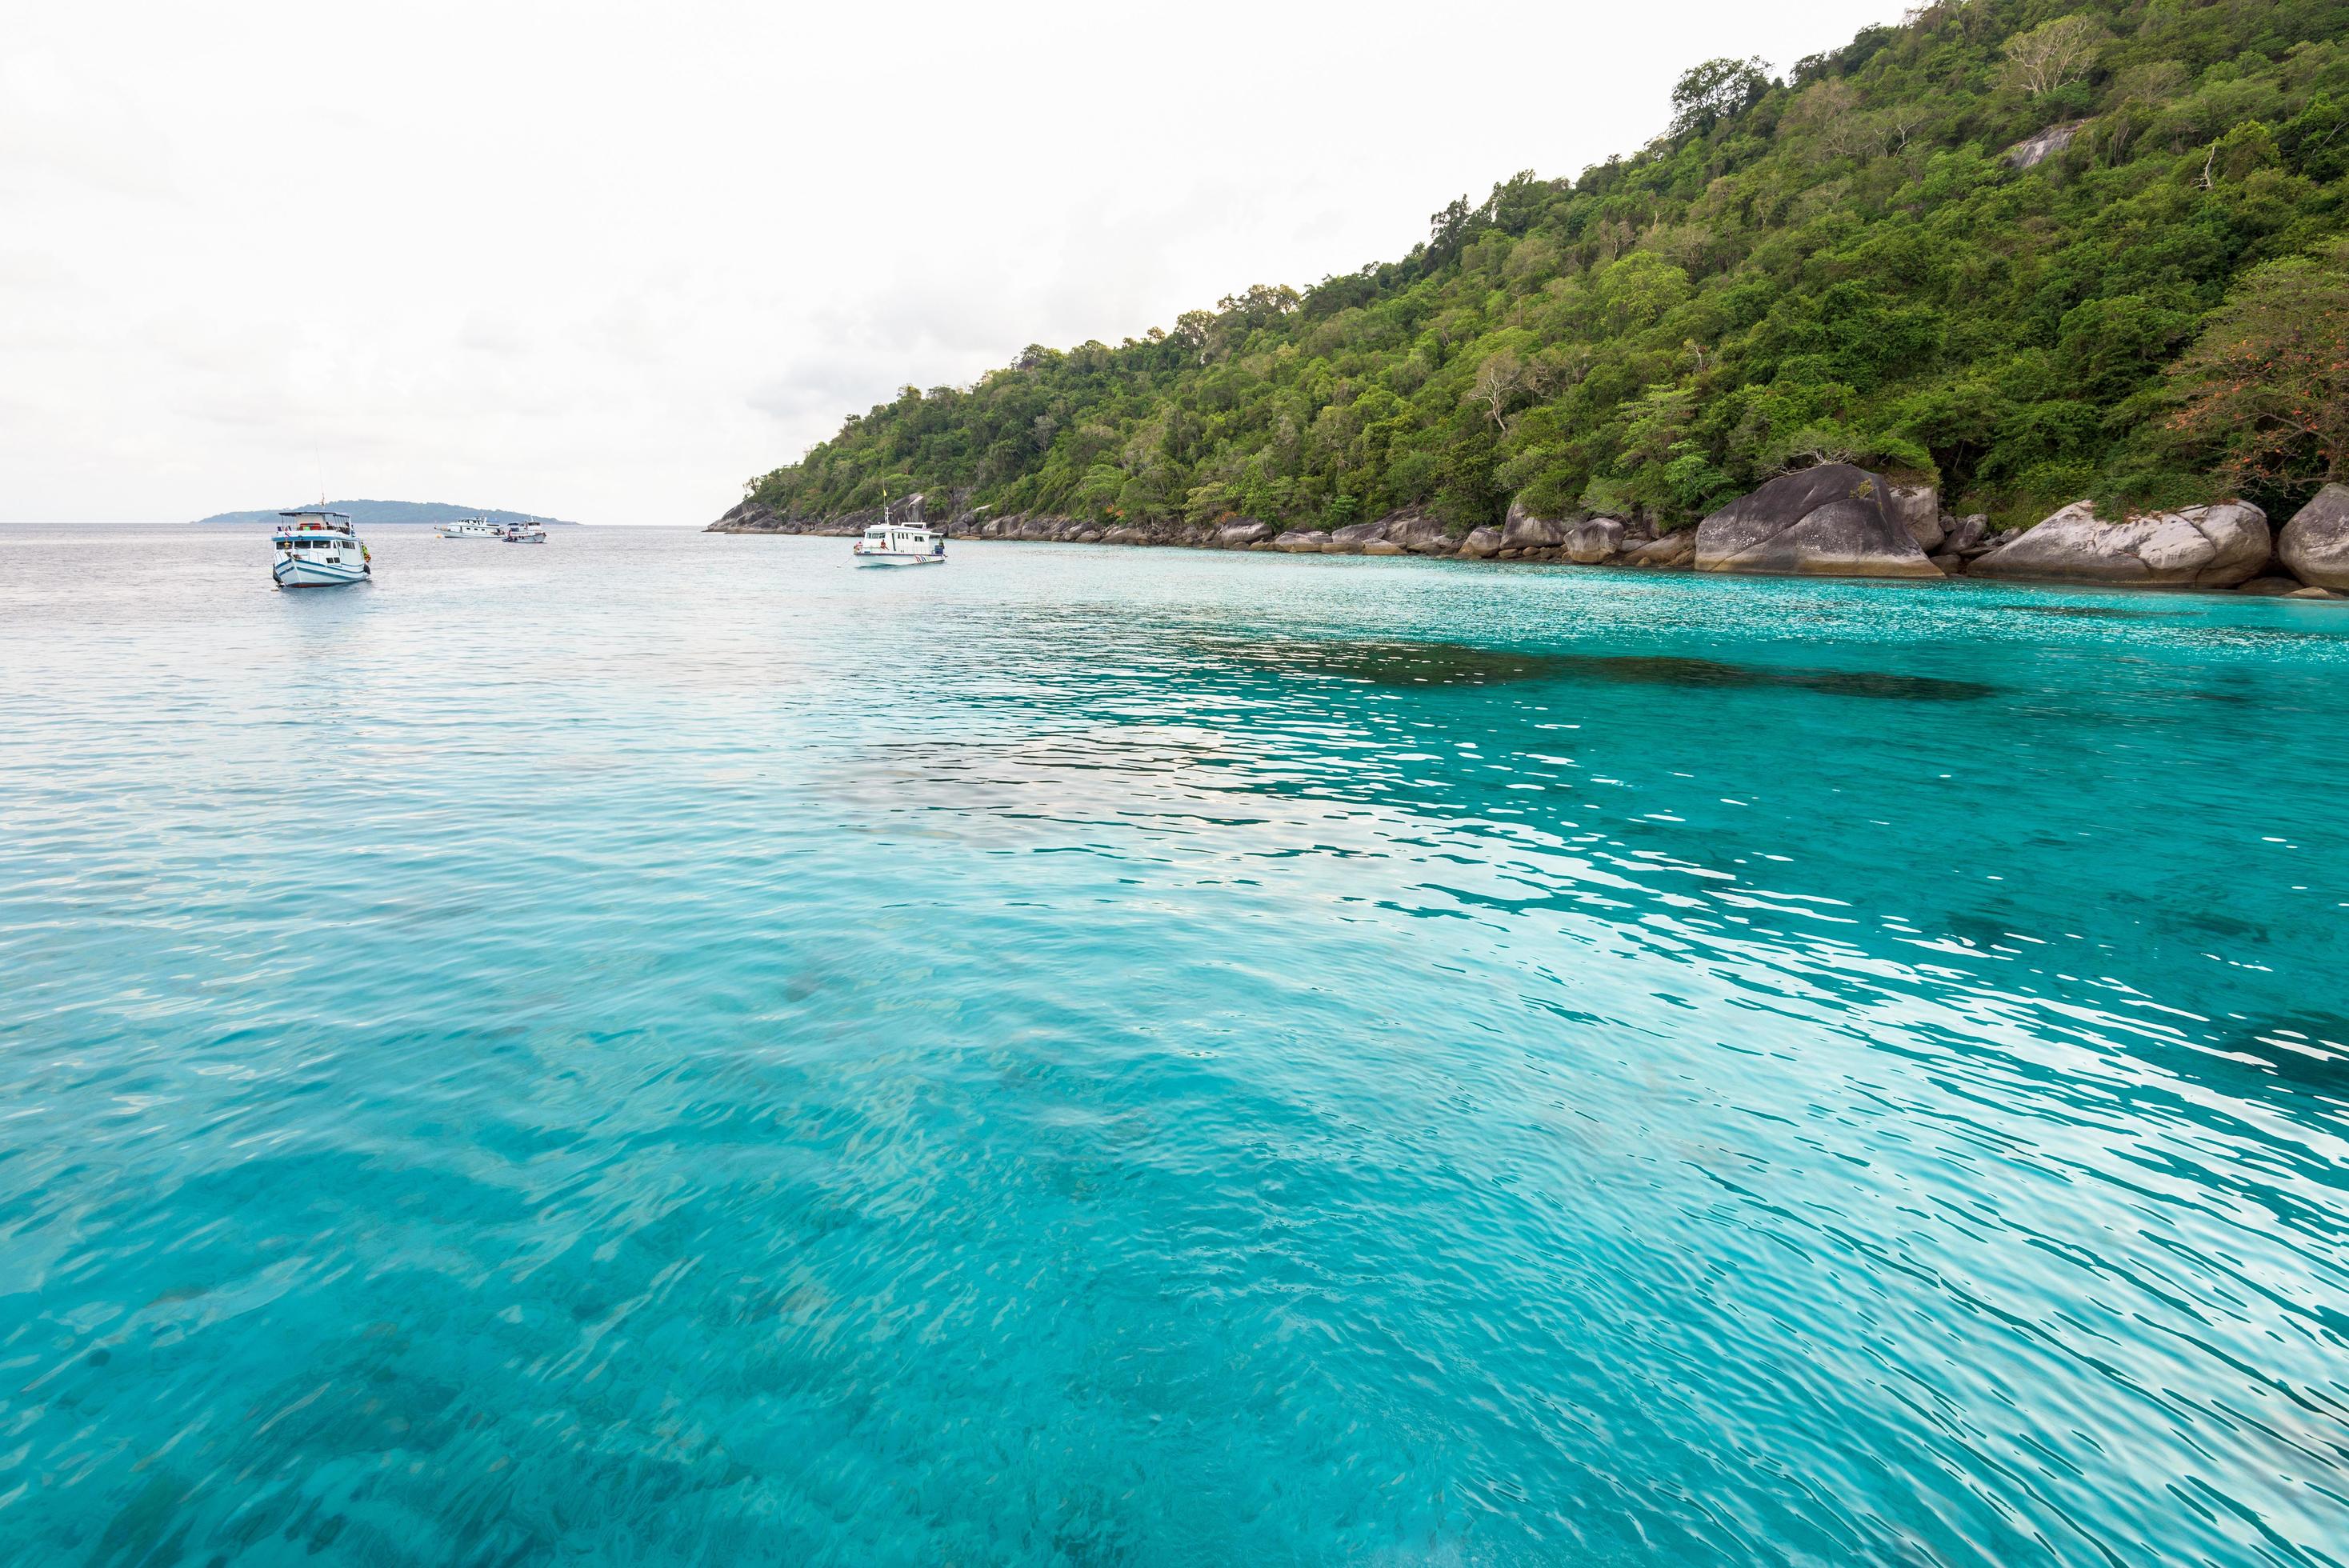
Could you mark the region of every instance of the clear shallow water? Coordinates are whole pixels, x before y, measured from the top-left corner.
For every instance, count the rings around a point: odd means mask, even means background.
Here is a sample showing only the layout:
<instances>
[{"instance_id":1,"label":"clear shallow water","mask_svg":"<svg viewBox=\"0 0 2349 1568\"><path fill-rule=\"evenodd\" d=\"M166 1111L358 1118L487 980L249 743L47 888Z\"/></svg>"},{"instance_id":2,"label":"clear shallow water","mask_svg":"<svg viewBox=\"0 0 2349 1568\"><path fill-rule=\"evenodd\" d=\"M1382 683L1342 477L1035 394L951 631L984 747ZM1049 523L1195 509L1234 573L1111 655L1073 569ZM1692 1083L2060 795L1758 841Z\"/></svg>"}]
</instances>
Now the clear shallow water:
<instances>
[{"instance_id":1,"label":"clear shallow water","mask_svg":"<svg viewBox=\"0 0 2349 1568\"><path fill-rule=\"evenodd\" d=\"M376 530L377 585L277 594L257 534L127 531L146 576L88 575L77 532L16 529L0 552L0 1561L114 1563L2327 1563L2349 1562L2349 614L2271 601L1764 582L1021 545L967 545L943 573L853 573L841 542L582 530L528 552Z\"/></svg>"}]
</instances>

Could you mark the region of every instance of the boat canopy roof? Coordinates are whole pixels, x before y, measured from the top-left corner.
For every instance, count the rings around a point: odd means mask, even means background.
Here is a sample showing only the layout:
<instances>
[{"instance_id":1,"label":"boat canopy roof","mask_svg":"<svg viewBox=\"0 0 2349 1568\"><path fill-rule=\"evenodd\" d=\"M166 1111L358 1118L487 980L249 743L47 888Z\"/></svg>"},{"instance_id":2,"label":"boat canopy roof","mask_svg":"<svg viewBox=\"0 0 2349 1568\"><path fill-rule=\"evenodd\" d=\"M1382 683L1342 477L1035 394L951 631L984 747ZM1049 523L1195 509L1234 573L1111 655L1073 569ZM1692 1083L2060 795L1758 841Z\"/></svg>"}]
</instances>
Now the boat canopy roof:
<instances>
[{"instance_id":1,"label":"boat canopy roof","mask_svg":"<svg viewBox=\"0 0 2349 1568\"><path fill-rule=\"evenodd\" d=\"M339 521L347 524L351 520L349 515L320 506L285 510L277 513L280 517L293 519L311 517Z\"/></svg>"}]
</instances>

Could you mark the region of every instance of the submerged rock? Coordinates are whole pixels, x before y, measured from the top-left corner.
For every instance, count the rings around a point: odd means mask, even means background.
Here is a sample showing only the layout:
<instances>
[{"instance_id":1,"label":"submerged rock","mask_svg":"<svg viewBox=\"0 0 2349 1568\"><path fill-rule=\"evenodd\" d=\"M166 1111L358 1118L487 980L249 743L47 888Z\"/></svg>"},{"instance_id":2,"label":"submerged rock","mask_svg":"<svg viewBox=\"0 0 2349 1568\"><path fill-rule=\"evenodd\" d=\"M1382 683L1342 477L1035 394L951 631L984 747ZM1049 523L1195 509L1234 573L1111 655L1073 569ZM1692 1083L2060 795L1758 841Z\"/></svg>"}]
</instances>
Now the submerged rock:
<instances>
[{"instance_id":1,"label":"submerged rock","mask_svg":"<svg viewBox=\"0 0 2349 1568\"><path fill-rule=\"evenodd\" d=\"M1827 464L1783 475L1706 517L1696 531L1695 564L1699 571L1785 574L1892 577L1938 577L1941 574L1884 504L1888 487L1879 477L1849 464Z\"/></svg>"},{"instance_id":2,"label":"submerged rock","mask_svg":"<svg viewBox=\"0 0 2349 1568\"><path fill-rule=\"evenodd\" d=\"M1592 564L1606 562L1619 553L1624 544L1625 526L1620 521L1609 518L1594 518L1576 524L1567 531L1564 541L1565 558L1578 563Z\"/></svg>"},{"instance_id":3,"label":"submerged rock","mask_svg":"<svg viewBox=\"0 0 2349 1568\"><path fill-rule=\"evenodd\" d=\"M2258 575L2272 555L2272 543L2264 512L2249 503L2232 501L2106 522L2097 518L2089 500L2070 505L1972 562L1974 575L2153 586L2232 587Z\"/></svg>"},{"instance_id":4,"label":"submerged rock","mask_svg":"<svg viewBox=\"0 0 2349 1568\"><path fill-rule=\"evenodd\" d=\"M2349 486L2336 483L2327 485L2287 522L2278 540L2278 553L2283 565L2308 586L2349 591Z\"/></svg>"}]
</instances>

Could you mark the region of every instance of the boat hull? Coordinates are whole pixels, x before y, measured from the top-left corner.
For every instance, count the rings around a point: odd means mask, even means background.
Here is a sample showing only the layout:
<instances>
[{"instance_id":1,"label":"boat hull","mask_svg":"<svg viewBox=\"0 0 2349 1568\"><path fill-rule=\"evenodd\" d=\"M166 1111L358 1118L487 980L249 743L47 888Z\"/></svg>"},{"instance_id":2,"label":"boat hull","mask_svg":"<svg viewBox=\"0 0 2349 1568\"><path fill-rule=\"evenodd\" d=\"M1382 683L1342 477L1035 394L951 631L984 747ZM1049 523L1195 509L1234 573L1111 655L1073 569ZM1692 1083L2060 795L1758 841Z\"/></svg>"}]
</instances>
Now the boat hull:
<instances>
[{"instance_id":1,"label":"boat hull","mask_svg":"<svg viewBox=\"0 0 2349 1568\"><path fill-rule=\"evenodd\" d=\"M273 566L273 575L278 586L286 588L349 585L369 580L370 573L364 563L346 563L282 559Z\"/></svg>"},{"instance_id":2,"label":"boat hull","mask_svg":"<svg viewBox=\"0 0 2349 1568\"><path fill-rule=\"evenodd\" d=\"M943 554L931 553L875 552L858 552L855 555L856 564L862 567L910 566L931 564L943 564L946 559Z\"/></svg>"}]
</instances>

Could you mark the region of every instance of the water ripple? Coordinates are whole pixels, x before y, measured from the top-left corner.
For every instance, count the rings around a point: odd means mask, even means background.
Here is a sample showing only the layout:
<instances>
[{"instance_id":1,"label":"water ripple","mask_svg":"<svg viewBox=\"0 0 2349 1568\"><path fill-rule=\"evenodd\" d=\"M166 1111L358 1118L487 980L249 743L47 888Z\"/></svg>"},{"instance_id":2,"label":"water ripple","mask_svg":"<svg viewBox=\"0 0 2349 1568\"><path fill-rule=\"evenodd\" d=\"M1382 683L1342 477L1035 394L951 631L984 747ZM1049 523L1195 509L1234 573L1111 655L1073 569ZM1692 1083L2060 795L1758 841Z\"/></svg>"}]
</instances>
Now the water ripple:
<instances>
[{"instance_id":1,"label":"water ripple","mask_svg":"<svg viewBox=\"0 0 2349 1568\"><path fill-rule=\"evenodd\" d=\"M943 573L853 573L831 542L585 531L529 552L388 536L378 585L345 595L272 594L252 535L181 530L140 535L152 574L91 583L72 534L0 531L0 1558L104 1563L1744 1562L2340 1563L2349 1501L2349 833L2335 811L2349 625L2323 605L1955 589L975 544Z\"/></svg>"}]
</instances>

